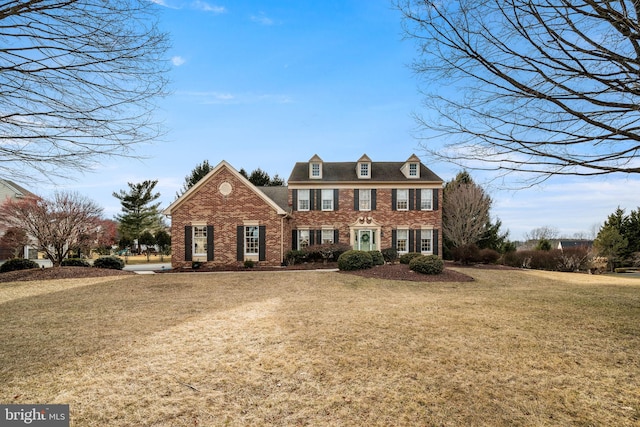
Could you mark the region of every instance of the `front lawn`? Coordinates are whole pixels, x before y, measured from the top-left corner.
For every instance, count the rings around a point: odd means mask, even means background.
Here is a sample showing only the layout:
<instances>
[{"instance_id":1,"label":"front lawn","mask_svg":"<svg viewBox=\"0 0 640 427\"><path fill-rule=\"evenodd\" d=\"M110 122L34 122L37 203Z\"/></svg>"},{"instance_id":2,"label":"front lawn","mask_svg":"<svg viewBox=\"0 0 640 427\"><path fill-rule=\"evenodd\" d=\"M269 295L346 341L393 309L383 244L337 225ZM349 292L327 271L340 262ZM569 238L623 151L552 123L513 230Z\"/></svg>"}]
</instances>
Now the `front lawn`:
<instances>
[{"instance_id":1,"label":"front lawn","mask_svg":"<svg viewBox=\"0 0 640 427\"><path fill-rule=\"evenodd\" d=\"M466 425L519 426L596 425L636 426L640 421L640 279L529 271L463 269L476 281L426 283L375 279L334 272L261 272L141 275L29 282L0 283L0 403L69 403L73 426L355 425Z\"/></svg>"}]
</instances>

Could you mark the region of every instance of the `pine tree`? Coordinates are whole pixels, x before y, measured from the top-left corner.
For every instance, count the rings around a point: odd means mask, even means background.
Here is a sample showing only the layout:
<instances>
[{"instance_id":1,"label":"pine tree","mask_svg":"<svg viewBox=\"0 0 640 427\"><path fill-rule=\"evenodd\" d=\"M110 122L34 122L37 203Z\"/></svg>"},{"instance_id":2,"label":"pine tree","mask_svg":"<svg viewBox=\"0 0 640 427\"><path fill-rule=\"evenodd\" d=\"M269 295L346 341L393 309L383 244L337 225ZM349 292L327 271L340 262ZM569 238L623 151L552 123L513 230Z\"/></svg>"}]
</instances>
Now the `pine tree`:
<instances>
[{"instance_id":1,"label":"pine tree","mask_svg":"<svg viewBox=\"0 0 640 427\"><path fill-rule=\"evenodd\" d=\"M161 217L158 209L161 203L152 203L160 197L160 193L152 193L158 181L147 180L138 184L128 183L129 189L129 193L122 190L118 193L114 192L113 196L117 198L121 201L122 209L122 213L115 216L119 223L119 230L122 238L133 240L137 240L144 231L154 232L161 227Z\"/></svg>"},{"instance_id":2,"label":"pine tree","mask_svg":"<svg viewBox=\"0 0 640 427\"><path fill-rule=\"evenodd\" d=\"M192 187L209 173L213 168L209 164L208 160L204 160L201 164L199 164L194 168L190 174L185 177L185 181L181 190L176 193L176 199L178 198L186 192Z\"/></svg>"}]
</instances>

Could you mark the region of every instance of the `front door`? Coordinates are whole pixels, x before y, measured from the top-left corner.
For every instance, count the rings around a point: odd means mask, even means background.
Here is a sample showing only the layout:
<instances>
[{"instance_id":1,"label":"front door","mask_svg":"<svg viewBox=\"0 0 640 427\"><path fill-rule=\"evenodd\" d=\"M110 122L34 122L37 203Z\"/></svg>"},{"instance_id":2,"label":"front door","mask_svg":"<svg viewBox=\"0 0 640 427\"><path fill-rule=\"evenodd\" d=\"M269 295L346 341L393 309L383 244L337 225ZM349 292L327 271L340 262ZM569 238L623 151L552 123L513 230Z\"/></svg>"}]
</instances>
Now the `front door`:
<instances>
[{"instance_id":1,"label":"front door","mask_svg":"<svg viewBox=\"0 0 640 427\"><path fill-rule=\"evenodd\" d=\"M371 230L358 230L358 246L360 250L364 251L368 251L372 250L372 234Z\"/></svg>"}]
</instances>

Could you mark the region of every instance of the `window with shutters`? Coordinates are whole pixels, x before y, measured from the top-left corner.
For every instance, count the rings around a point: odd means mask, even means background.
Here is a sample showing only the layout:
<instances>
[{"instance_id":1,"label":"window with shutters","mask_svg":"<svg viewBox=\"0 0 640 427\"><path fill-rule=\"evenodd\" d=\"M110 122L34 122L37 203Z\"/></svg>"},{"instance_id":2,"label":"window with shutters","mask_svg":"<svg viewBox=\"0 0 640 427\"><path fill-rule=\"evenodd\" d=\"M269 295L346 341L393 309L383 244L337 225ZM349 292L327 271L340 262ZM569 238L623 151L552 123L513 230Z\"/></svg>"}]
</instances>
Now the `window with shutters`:
<instances>
[{"instance_id":1,"label":"window with shutters","mask_svg":"<svg viewBox=\"0 0 640 427\"><path fill-rule=\"evenodd\" d=\"M358 206L360 211L367 211L371 210L371 190L369 189L362 189L358 191L359 202Z\"/></svg>"},{"instance_id":2,"label":"window with shutters","mask_svg":"<svg viewBox=\"0 0 640 427\"><path fill-rule=\"evenodd\" d=\"M407 189L398 189L396 193L396 210L400 211L409 209L409 190Z\"/></svg>"},{"instance_id":3,"label":"window with shutters","mask_svg":"<svg viewBox=\"0 0 640 427\"><path fill-rule=\"evenodd\" d=\"M425 254L429 254L433 253L433 248L432 244L433 240L433 230L429 229L422 229L420 235L420 249L421 253Z\"/></svg>"},{"instance_id":4,"label":"window with shutters","mask_svg":"<svg viewBox=\"0 0 640 427\"><path fill-rule=\"evenodd\" d=\"M331 211L333 210L334 202L333 198L334 194L334 190L332 189L322 189L321 191L322 203L322 210L325 211Z\"/></svg>"},{"instance_id":5,"label":"window with shutters","mask_svg":"<svg viewBox=\"0 0 640 427\"><path fill-rule=\"evenodd\" d=\"M423 210L433 210L433 190L429 189L422 189L420 192L420 209Z\"/></svg>"},{"instance_id":6,"label":"window with shutters","mask_svg":"<svg viewBox=\"0 0 640 427\"><path fill-rule=\"evenodd\" d=\"M407 253L408 251L409 243L408 245L409 231L406 229L399 229L397 230L396 239L396 249L398 253Z\"/></svg>"},{"instance_id":7,"label":"window with shutters","mask_svg":"<svg viewBox=\"0 0 640 427\"><path fill-rule=\"evenodd\" d=\"M244 242L245 255L259 255L259 226L245 226L245 237Z\"/></svg>"},{"instance_id":8,"label":"window with shutters","mask_svg":"<svg viewBox=\"0 0 640 427\"><path fill-rule=\"evenodd\" d=\"M321 240L322 244L330 244L334 243L334 230L332 229L322 229Z\"/></svg>"},{"instance_id":9,"label":"window with shutters","mask_svg":"<svg viewBox=\"0 0 640 427\"><path fill-rule=\"evenodd\" d=\"M309 246L310 238L310 231L308 230L299 230L298 233L298 250L301 250Z\"/></svg>"},{"instance_id":10,"label":"window with shutters","mask_svg":"<svg viewBox=\"0 0 640 427\"><path fill-rule=\"evenodd\" d=\"M297 191L298 202L297 200L297 210L302 211L308 211L310 208L310 190L306 189L301 189Z\"/></svg>"},{"instance_id":11,"label":"window with shutters","mask_svg":"<svg viewBox=\"0 0 640 427\"><path fill-rule=\"evenodd\" d=\"M207 256L207 226L193 226L192 229L193 236L192 240L193 248L193 256Z\"/></svg>"}]
</instances>

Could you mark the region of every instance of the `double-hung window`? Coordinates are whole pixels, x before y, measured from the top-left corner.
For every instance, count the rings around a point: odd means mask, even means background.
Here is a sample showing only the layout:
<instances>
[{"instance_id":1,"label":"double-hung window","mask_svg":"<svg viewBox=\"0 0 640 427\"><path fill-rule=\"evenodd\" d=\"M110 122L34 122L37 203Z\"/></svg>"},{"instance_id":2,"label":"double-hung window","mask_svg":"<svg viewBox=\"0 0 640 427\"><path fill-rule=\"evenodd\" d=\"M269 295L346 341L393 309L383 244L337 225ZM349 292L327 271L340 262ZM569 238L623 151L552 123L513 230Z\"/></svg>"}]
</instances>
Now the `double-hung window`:
<instances>
[{"instance_id":1,"label":"double-hung window","mask_svg":"<svg viewBox=\"0 0 640 427\"><path fill-rule=\"evenodd\" d=\"M202 226L193 226L192 229L193 236L192 240L193 244L193 256L207 256L207 229L206 224Z\"/></svg>"},{"instance_id":2,"label":"double-hung window","mask_svg":"<svg viewBox=\"0 0 640 427\"><path fill-rule=\"evenodd\" d=\"M367 211L371 210L371 190L369 189L362 189L358 191L358 195L359 209L361 211Z\"/></svg>"},{"instance_id":3,"label":"double-hung window","mask_svg":"<svg viewBox=\"0 0 640 427\"><path fill-rule=\"evenodd\" d=\"M323 189L321 190L322 206L322 210L325 211L329 211L333 210L334 205L334 201L333 199L334 193L333 189Z\"/></svg>"},{"instance_id":4,"label":"double-hung window","mask_svg":"<svg viewBox=\"0 0 640 427\"><path fill-rule=\"evenodd\" d=\"M433 253L433 248L432 244L433 238L433 230L429 229L422 229L420 233L420 249L421 253L426 253L430 254Z\"/></svg>"},{"instance_id":5,"label":"double-hung window","mask_svg":"<svg viewBox=\"0 0 640 427\"><path fill-rule=\"evenodd\" d=\"M298 230L298 250L301 250L309 246L310 240L310 231L308 230Z\"/></svg>"},{"instance_id":6,"label":"double-hung window","mask_svg":"<svg viewBox=\"0 0 640 427\"><path fill-rule=\"evenodd\" d=\"M409 208L409 190L407 189L398 189L396 195L397 193L396 206L396 210L408 210Z\"/></svg>"},{"instance_id":7,"label":"double-hung window","mask_svg":"<svg viewBox=\"0 0 640 427\"><path fill-rule=\"evenodd\" d=\"M245 255L259 255L259 226L246 226L245 228L244 245Z\"/></svg>"},{"instance_id":8,"label":"double-hung window","mask_svg":"<svg viewBox=\"0 0 640 427\"><path fill-rule=\"evenodd\" d=\"M418 164L416 163L410 163L409 166L409 176L412 177L417 177L418 175Z\"/></svg>"},{"instance_id":9,"label":"double-hung window","mask_svg":"<svg viewBox=\"0 0 640 427\"><path fill-rule=\"evenodd\" d=\"M433 208L433 191L430 189L424 189L420 190L420 209L423 210L432 210Z\"/></svg>"},{"instance_id":10,"label":"double-hung window","mask_svg":"<svg viewBox=\"0 0 640 427\"><path fill-rule=\"evenodd\" d=\"M322 244L330 244L334 243L334 230L332 229L322 229L321 236Z\"/></svg>"},{"instance_id":11,"label":"double-hung window","mask_svg":"<svg viewBox=\"0 0 640 427\"><path fill-rule=\"evenodd\" d=\"M406 229L398 229L396 236L396 249L398 253L407 253L409 245L409 231Z\"/></svg>"},{"instance_id":12,"label":"double-hung window","mask_svg":"<svg viewBox=\"0 0 640 427\"><path fill-rule=\"evenodd\" d=\"M297 200L297 210L302 211L308 211L310 208L310 190L306 189L301 189L297 191L298 202Z\"/></svg>"}]
</instances>

